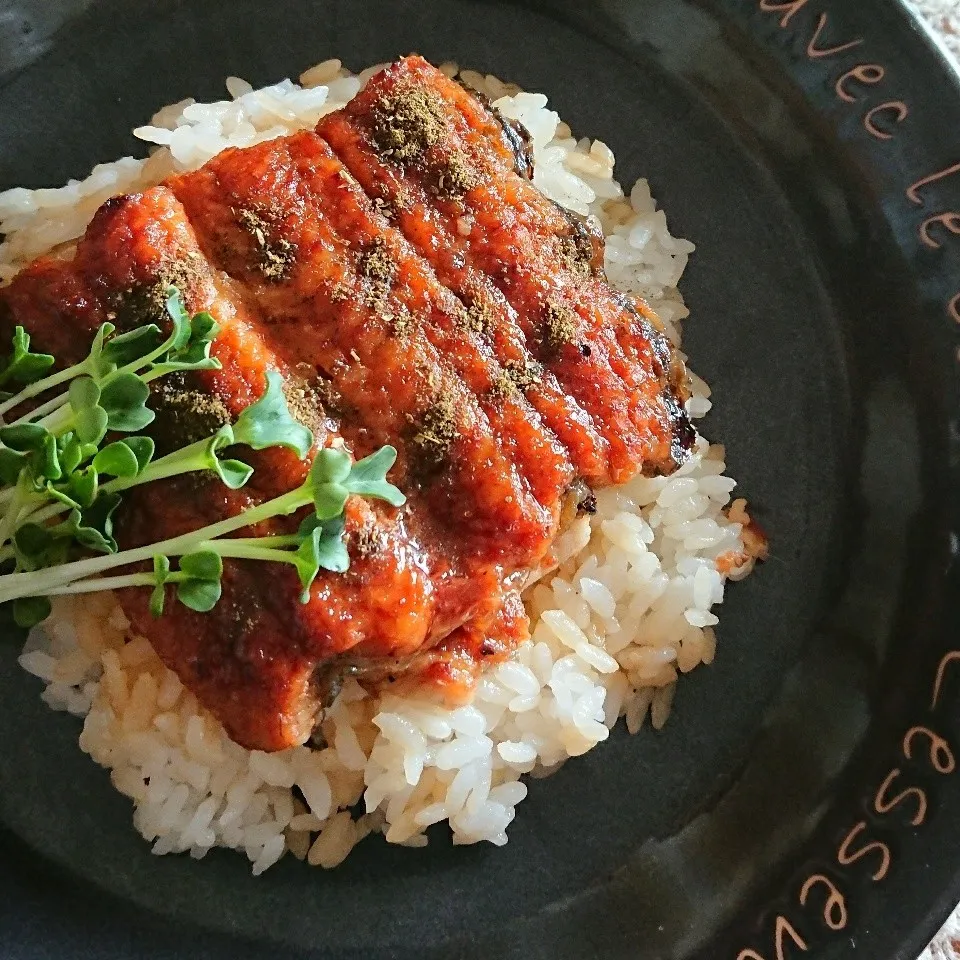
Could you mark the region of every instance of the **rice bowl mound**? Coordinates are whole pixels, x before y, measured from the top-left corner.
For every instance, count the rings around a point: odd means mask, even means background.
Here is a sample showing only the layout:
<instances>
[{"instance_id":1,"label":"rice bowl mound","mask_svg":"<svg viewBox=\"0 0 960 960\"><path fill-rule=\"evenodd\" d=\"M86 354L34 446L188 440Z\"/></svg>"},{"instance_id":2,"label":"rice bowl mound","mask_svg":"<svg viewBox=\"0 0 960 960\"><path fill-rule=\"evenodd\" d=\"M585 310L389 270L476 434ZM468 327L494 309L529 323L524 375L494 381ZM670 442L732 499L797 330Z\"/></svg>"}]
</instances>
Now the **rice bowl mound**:
<instances>
[{"instance_id":1,"label":"rice bowl mound","mask_svg":"<svg viewBox=\"0 0 960 960\"><path fill-rule=\"evenodd\" d=\"M692 457L670 478L640 478L596 493L596 513L576 520L553 546L553 564L525 593L533 637L509 660L482 673L472 703L452 709L426 692L376 692L348 679L322 720L315 744L270 754L239 747L130 626L112 595L57 599L51 619L30 634L19 663L45 683L44 702L84 718L80 747L110 772L114 786L134 801L134 824L157 854L185 852L198 859L217 845L243 851L259 875L289 852L315 866L334 867L369 833L381 831L389 842L423 847L427 826L447 820L455 843L507 843L507 829L528 789L523 776L543 776L604 741L622 716L630 733L665 724L679 675L713 660L716 646L714 606L723 600L725 581L749 574L757 555L743 501L729 502L736 482L725 475L724 449L698 436ZM324 115L345 105L379 66L353 76L334 59L313 67L299 78L256 91L238 77L226 80L231 99L206 105L187 100L163 109L134 133L157 147L147 159L126 158L98 166L87 179L55 190L14 189L0 195L0 281L9 280L27 261L49 251L69 253L98 207L112 195L146 189L176 172L195 169L227 146L246 146L313 126ZM447 63L441 69L485 93L503 114L524 124L534 140L534 185L569 210L596 218L606 238L605 269L614 287L649 300L676 345L687 310L676 288L694 245L672 236L643 179L627 195L613 177L614 156L602 141L576 140L543 97ZM688 414L699 418L710 410L709 389L693 374Z\"/></svg>"}]
</instances>

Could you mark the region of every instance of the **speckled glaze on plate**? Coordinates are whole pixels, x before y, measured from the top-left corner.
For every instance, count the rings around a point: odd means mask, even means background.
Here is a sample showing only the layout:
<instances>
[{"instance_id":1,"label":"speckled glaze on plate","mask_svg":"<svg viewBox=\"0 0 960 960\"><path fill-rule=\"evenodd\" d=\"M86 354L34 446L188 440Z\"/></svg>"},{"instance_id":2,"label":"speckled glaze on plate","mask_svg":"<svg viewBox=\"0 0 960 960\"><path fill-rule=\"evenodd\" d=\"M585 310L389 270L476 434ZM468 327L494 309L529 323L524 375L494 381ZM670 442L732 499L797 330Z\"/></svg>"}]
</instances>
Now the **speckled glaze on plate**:
<instances>
[{"instance_id":1,"label":"speckled glaze on plate","mask_svg":"<svg viewBox=\"0 0 960 960\"><path fill-rule=\"evenodd\" d=\"M440 828L422 852L367 841L335 872L312 871L290 859L257 880L240 857L154 858L129 824L129 804L76 746L77 720L49 712L38 700L39 685L16 668L17 643L0 643L0 931L4 957L72 960L315 957L773 960L778 957L914 959L960 895L955 853L960 831L960 582L956 561L960 530L960 357L960 83L914 19L894 0L616 0L522 4L413 0L153 0L6 0L0 17L0 185L52 185L141 146L127 132L159 105L190 95L215 99L228 73L263 84L335 55L356 68L416 50L435 60L451 59L545 92L575 130L611 144L623 182L647 175L675 230L699 245L682 287L692 311L684 346L716 392L706 432L727 445L729 465L771 536L773 557L758 574L730 591L722 612L718 660L681 683L672 719L662 734L614 735L611 742L532 788L504 847L453 848Z\"/></svg>"}]
</instances>

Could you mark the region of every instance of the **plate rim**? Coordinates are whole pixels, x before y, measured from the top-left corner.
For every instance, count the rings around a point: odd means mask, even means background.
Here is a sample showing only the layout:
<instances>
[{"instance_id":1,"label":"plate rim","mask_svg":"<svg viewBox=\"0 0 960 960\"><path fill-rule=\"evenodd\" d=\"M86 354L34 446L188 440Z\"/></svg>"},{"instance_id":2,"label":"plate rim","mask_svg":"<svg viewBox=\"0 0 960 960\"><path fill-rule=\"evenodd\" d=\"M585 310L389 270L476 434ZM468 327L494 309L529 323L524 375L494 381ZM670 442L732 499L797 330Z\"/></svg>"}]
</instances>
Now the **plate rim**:
<instances>
[{"instance_id":1,"label":"plate rim","mask_svg":"<svg viewBox=\"0 0 960 960\"><path fill-rule=\"evenodd\" d=\"M906 0L882 0L889 9L897 12L903 19L904 28L918 35L934 59L940 71L952 84L952 95L960 99L960 67L941 39ZM944 890L925 915L925 928L929 926L930 933L912 954L913 945L900 947L895 960L916 960L922 950L960 900L960 860L958 860L953 881L949 891ZM53 35L50 43L55 43L57 36L70 28L67 24ZM917 942L921 936L920 928L914 927Z\"/></svg>"},{"instance_id":2,"label":"plate rim","mask_svg":"<svg viewBox=\"0 0 960 960\"><path fill-rule=\"evenodd\" d=\"M960 857L955 857L951 880L944 885L918 919L901 925L902 935L897 938L892 948L885 944L874 943L873 947L884 951L883 960L918 960L952 915L960 910ZM960 102L960 58L951 51L943 39L910 0L871 0L875 8L884 8L889 16L899 21L899 29L915 36L926 52L944 87L941 97ZM955 346L953 409L947 409L946 418L956 424L960 418L960 347ZM956 542L943 571L944 585L949 589L951 579L960 585L960 541ZM757 7L768 16L774 16L778 11L766 8L767 3L774 7L778 0L746 0L751 9L742 15L745 31L750 29L746 22L750 17L759 15ZM960 484L955 482L953 487L952 518L946 522L956 532L960 527ZM955 430L954 437L948 437L943 449L948 452L952 445L955 455L960 449L960 435ZM851 949L829 954L833 957L861 955L859 946L851 942ZM957 613L956 604L951 608L949 597L945 601L941 613L948 623L950 614ZM955 458L952 473L955 481L960 480L960 458ZM911 265L913 277L919 279L913 258L903 255ZM950 148L944 136L945 154L960 153L956 148ZM828 4L816 4L816 12L829 9ZM738 0L722 0L729 10ZM955 641L945 641L945 649L952 643L960 645L959 635ZM843 139L835 128L832 136L838 140ZM956 339L960 340L960 325L954 332ZM814 833L807 841L808 846L814 843ZM841 1L839 5L842 13L847 5ZM818 957L819 953L815 948L809 955ZM811 102L808 92L804 90L805 99ZM763 917L775 912L763 911ZM894 951L887 957L886 949ZM792 79L800 86L795 74Z\"/></svg>"}]
</instances>

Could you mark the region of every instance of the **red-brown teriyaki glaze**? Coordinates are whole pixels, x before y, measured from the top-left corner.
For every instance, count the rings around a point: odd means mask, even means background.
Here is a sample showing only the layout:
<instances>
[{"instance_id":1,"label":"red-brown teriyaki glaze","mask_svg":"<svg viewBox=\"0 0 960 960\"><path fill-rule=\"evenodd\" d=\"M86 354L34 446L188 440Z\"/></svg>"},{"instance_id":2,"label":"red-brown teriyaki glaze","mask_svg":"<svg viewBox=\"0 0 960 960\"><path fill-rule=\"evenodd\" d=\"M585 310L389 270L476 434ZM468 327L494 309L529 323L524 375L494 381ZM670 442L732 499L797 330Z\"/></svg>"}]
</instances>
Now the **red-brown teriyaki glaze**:
<instances>
[{"instance_id":1,"label":"red-brown teriyaki glaze","mask_svg":"<svg viewBox=\"0 0 960 960\"><path fill-rule=\"evenodd\" d=\"M210 614L197 614L171 602L161 621L148 616L146 591L124 591L121 600L132 621L237 742L270 751L306 741L322 703L324 682L347 670L404 686L425 678L453 702L466 698L482 665L502 659L529 635L519 591L528 571L549 560L549 547L568 516L577 478L600 485L645 472L669 472L686 456L691 427L681 411L678 369L651 313L615 293L597 273L597 246L583 229L516 174L517 144L490 110L416 58L388 68L349 109L320 124L341 157L316 133L297 134L244 150L226 150L199 171L171 179L166 186L107 202L95 218L71 261L43 257L0 292L0 326L22 325L63 363L80 360L95 329L108 318L124 328L162 318L163 291L174 282L192 310L208 309L224 329L213 348L224 367L156 388L158 445L186 442L177 412L183 393L196 397L205 436L238 413L261 394L267 369L281 372L291 410L315 432L317 446L344 442L358 458L390 442L401 454L390 477L410 498L400 511L354 498L346 506L346 536L352 566L344 575L321 574L304 606L292 567L227 560L223 598ZM124 546L140 545L203 526L299 485L310 464L282 449L247 456L257 471L242 492L195 475L151 485L128 494L119 531ZM294 529L297 518L271 520L259 532Z\"/></svg>"},{"instance_id":2,"label":"red-brown teriyaki glaze","mask_svg":"<svg viewBox=\"0 0 960 960\"><path fill-rule=\"evenodd\" d=\"M390 226L320 138L305 132L245 150L224 152L199 171L170 183L192 216L207 254L244 287L263 315L265 335L275 351L327 396L338 411L341 430L359 457L389 441L401 451L393 477L412 497L406 521L420 544L429 544L429 564L437 606L428 636L439 639L469 620L478 632L497 614L504 580L517 569L535 565L552 542L559 520L561 501L575 475L564 451L519 393L503 396L491 390L502 371L492 354L464 323L462 303L436 281L429 267ZM283 270L264 269L264 247L287 251ZM438 406L454 428L445 439L443 423L430 423ZM424 446L417 435L432 430L438 442ZM382 650L382 655L403 656L412 650Z\"/></svg>"},{"instance_id":3,"label":"red-brown teriyaki glaze","mask_svg":"<svg viewBox=\"0 0 960 960\"><path fill-rule=\"evenodd\" d=\"M421 206L411 203L400 173L382 167L375 147L369 150L370 170L364 168L362 150L355 155L344 144L352 134L349 128L342 131L337 122L340 114L332 116L323 131L340 151L343 159L355 158L355 167L365 187L381 205L418 251L429 260L439 279L454 291L464 304L469 320L500 362L507 379L506 387L524 394L548 427L568 451L579 475L589 483L609 483L609 443L569 389L573 378L566 375L561 383L551 364L541 365L528 347L527 333L503 292L484 274L473 267L461 253L460 231L468 222L458 218L453 225L459 237L448 250L450 237L437 229L429 211L430 198L423 198ZM501 126L493 122L489 128L495 144L500 144ZM509 147L504 144L504 162L514 155ZM381 173L387 177L383 183L377 183Z\"/></svg>"},{"instance_id":4,"label":"red-brown teriyaki glaze","mask_svg":"<svg viewBox=\"0 0 960 960\"><path fill-rule=\"evenodd\" d=\"M451 702L463 702L468 698L483 667L504 660L521 644L530 639L529 622L519 593L507 592L492 617L478 619L461 627L442 640L432 652L430 659L417 679L421 677L437 689Z\"/></svg>"},{"instance_id":5,"label":"red-brown teriyaki glaze","mask_svg":"<svg viewBox=\"0 0 960 960\"><path fill-rule=\"evenodd\" d=\"M119 596L135 627L149 638L162 659L224 724L231 737L249 748L280 749L308 738L319 704L313 681L317 664L355 647L357 656L405 655L422 647L432 617L434 592L420 548L409 539L400 522L356 499L347 506L349 542L376 537L383 549L358 556L354 548L348 575L320 575L307 605L300 605L300 587L291 566L225 560L222 601L209 613L198 614L170 600L162 620L149 616L147 591L124 590ZM39 348L63 342L63 362L79 361L97 325L110 318L122 324L127 313L120 293L138 295L177 278L191 310L208 309L224 328L213 346L224 370L194 374L191 386L224 401L233 415L262 393L266 369L285 369L259 336L256 320L203 259L182 209L169 190L158 188L138 197L117 198L98 213L72 262L44 261L23 271L0 295L10 310L4 319L27 324ZM123 547L136 546L196 529L298 485L309 466L285 450L243 451L257 469L249 486L238 492L196 475L154 483L129 492L117 533ZM35 309L52 277L58 277L56 287L84 291L72 300ZM262 533L283 525L278 520L260 529Z\"/></svg>"},{"instance_id":6,"label":"red-brown teriyaki glaze","mask_svg":"<svg viewBox=\"0 0 960 960\"><path fill-rule=\"evenodd\" d=\"M633 305L592 269L593 250L584 250L583 238L569 217L514 170L515 157L495 116L463 88L418 57L409 57L381 71L345 108L322 119L317 127L369 194L385 204L408 239L430 261L442 281L467 300L477 291L495 287L512 308L529 354L544 363L591 418L609 446L608 481L621 482L638 472L669 472L685 459L694 435L681 404L684 394L680 368L647 305ZM500 310L501 323L510 316Z\"/></svg>"},{"instance_id":7,"label":"red-brown teriyaki glaze","mask_svg":"<svg viewBox=\"0 0 960 960\"><path fill-rule=\"evenodd\" d=\"M214 261L251 215L262 221L266 244L284 242L291 260L281 275L265 277L257 250L243 257L236 241L222 265L251 289L265 318L267 335L279 353L300 369L313 368L350 409L342 425L356 443L375 446L398 437L404 453L397 469L414 474L423 493L457 529L458 541L476 529L478 559L512 561L514 549L528 563L533 549L547 548L559 512L561 497L575 476L564 451L520 393L500 394L495 388L504 373L484 340L471 329L463 304L438 282L429 266L377 210L319 136L304 132L246 150L221 154L198 173L186 175L172 184L189 210ZM447 402L458 431L433 478L424 461L441 452L439 442L423 452L415 434L438 402ZM494 535L490 520L520 525Z\"/></svg>"}]
</instances>

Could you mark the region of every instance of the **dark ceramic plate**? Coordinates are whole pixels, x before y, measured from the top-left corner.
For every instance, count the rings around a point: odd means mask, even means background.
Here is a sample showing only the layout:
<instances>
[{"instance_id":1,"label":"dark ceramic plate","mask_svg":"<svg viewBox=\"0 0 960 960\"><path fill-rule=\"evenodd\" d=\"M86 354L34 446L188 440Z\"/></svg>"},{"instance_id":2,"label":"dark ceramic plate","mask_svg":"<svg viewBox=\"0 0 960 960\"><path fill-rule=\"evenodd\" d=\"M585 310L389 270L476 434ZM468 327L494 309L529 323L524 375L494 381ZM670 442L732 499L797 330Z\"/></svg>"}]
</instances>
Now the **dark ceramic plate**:
<instances>
[{"instance_id":1,"label":"dark ceramic plate","mask_svg":"<svg viewBox=\"0 0 960 960\"><path fill-rule=\"evenodd\" d=\"M960 649L958 366L960 330L960 89L956 75L907 11L893 0L563 0L531 6L457 0L380 3L363 0L168 0L108 2L9 0L0 5L0 185L50 185L84 174L94 162L142 149L126 132L160 105L190 95L214 99L231 72L262 84L334 55L357 67L415 50L437 60L450 58L546 92L575 130L603 138L616 152L623 182L647 174L676 231L699 245L683 286L693 312L686 348L716 391L708 433L728 445L728 461L772 537L773 559L752 578L728 592L717 662L681 683L674 716L663 734L623 735L533 788L504 848L452 848L440 829L425 852L366 842L340 870L322 874L290 861L257 881L239 856L154 859L130 826L128 804L75 745L79 724L40 705L38 685L16 668L16 643L0 644L0 824L0 923L4 957L125 958L338 957L702 958L748 960L809 956L914 959L960 894L960 769Z\"/></svg>"}]
</instances>

